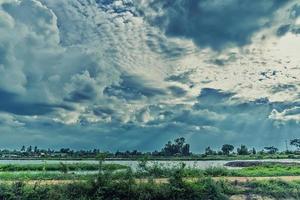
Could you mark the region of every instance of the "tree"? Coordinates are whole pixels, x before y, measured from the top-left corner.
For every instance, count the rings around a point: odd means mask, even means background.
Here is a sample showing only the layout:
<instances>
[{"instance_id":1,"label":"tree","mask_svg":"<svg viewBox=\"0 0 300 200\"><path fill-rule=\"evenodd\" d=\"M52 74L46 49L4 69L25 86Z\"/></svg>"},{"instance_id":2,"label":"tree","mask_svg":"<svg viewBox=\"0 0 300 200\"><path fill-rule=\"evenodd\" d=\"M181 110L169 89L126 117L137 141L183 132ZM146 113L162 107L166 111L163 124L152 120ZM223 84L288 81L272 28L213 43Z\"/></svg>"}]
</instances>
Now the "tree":
<instances>
[{"instance_id":1,"label":"tree","mask_svg":"<svg viewBox=\"0 0 300 200\"><path fill-rule=\"evenodd\" d=\"M248 155L249 154L248 147L247 149L246 145L241 145L241 147L239 148L237 148L237 154L240 155Z\"/></svg>"},{"instance_id":2,"label":"tree","mask_svg":"<svg viewBox=\"0 0 300 200\"><path fill-rule=\"evenodd\" d=\"M229 144L225 144L221 147L223 148L221 149L224 155L229 155L230 152L234 150L234 146Z\"/></svg>"},{"instance_id":3,"label":"tree","mask_svg":"<svg viewBox=\"0 0 300 200\"><path fill-rule=\"evenodd\" d=\"M21 152L25 152L26 148L24 145L23 145L21 149Z\"/></svg>"},{"instance_id":4,"label":"tree","mask_svg":"<svg viewBox=\"0 0 300 200\"><path fill-rule=\"evenodd\" d=\"M178 147L179 145L179 147L183 146L184 142L185 144L185 138L181 137L182 138L178 138L174 140Z\"/></svg>"},{"instance_id":5,"label":"tree","mask_svg":"<svg viewBox=\"0 0 300 200\"><path fill-rule=\"evenodd\" d=\"M36 145L34 148L34 153L38 153L38 147Z\"/></svg>"},{"instance_id":6,"label":"tree","mask_svg":"<svg viewBox=\"0 0 300 200\"><path fill-rule=\"evenodd\" d=\"M252 150L252 154L255 155L256 153L256 149L254 147Z\"/></svg>"},{"instance_id":7,"label":"tree","mask_svg":"<svg viewBox=\"0 0 300 200\"><path fill-rule=\"evenodd\" d=\"M185 144L184 146L183 144L182 151L183 152L181 152L183 156L189 156L190 154L190 145L189 144Z\"/></svg>"},{"instance_id":8,"label":"tree","mask_svg":"<svg viewBox=\"0 0 300 200\"><path fill-rule=\"evenodd\" d=\"M162 154L166 156L172 156L177 155L186 156L190 155L190 145L185 143L185 138L181 137L174 140L174 144L170 141L168 141L168 142L162 150Z\"/></svg>"},{"instance_id":9,"label":"tree","mask_svg":"<svg viewBox=\"0 0 300 200\"><path fill-rule=\"evenodd\" d=\"M31 145L27 148L27 152L32 152L32 146Z\"/></svg>"},{"instance_id":10,"label":"tree","mask_svg":"<svg viewBox=\"0 0 300 200\"><path fill-rule=\"evenodd\" d=\"M269 146L271 147L264 147L264 148L267 152L267 153L271 154L275 154L278 150L279 149L273 146Z\"/></svg>"},{"instance_id":11,"label":"tree","mask_svg":"<svg viewBox=\"0 0 300 200\"><path fill-rule=\"evenodd\" d=\"M60 151L60 153L67 153L65 154L70 153L70 148L61 148Z\"/></svg>"},{"instance_id":12,"label":"tree","mask_svg":"<svg viewBox=\"0 0 300 200\"><path fill-rule=\"evenodd\" d=\"M216 153L210 148L212 147L207 147L205 150L205 155L213 155Z\"/></svg>"},{"instance_id":13,"label":"tree","mask_svg":"<svg viewBox=\"0 0 300 200\"><path fill-rule=\"evenodd\" d=\"M290 140L290 145L295 146L299 151L300 149L300 139L292 139L294 140Z\"/></svg>"}]
</instances>

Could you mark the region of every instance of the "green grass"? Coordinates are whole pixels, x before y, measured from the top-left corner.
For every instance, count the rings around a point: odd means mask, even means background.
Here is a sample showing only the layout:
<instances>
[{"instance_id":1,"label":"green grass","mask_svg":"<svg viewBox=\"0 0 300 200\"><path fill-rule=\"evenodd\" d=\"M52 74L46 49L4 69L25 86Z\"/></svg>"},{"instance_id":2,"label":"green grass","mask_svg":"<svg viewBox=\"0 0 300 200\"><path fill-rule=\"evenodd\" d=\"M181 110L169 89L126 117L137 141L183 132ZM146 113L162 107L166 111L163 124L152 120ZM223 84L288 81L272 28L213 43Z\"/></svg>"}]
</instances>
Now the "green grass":
<instances>
[{"instance_id":1,"label":"green grass","mask_svg":"<svg viewBox=\"0 0 300 200\"><path fill-rule=\"evenodd\" d=\"M49 164L45 163L45 164L17 164L4 164L0 165L0 171L4 172L7 171L60 171L64 169L65 168L70 171L94 171L99 169L99 165L97 164L79 163L65 164L61 163L55 164ZM103 164L102 168L105 170L110 170L127 169L128 167L123 165L117 164Z\"/></svg>"},{"instance_id":2,"label":"green grass","mask_svg":"<svg viewBox=\"0 0 300 200\"><path fill-rule=\"evenodd\" d=\"M132 176L128 172L128 176L116 181L111 180L109 175L105 174L95 177L97 179L84 182L75 182L70 184L50 185L37 184L33 185L25 184L25 182L17 182L13 184L0 184L0 199L7 199L38 200L36 199L51 200L109 200L113 199L118 200L167 200L173 199L192 200L196 199L203 200L211 199L220 200L224 200L228 199L227 193L228 195L235 191L223 183L214 181L209 178L200 179L197 183L186 183L181 180L181 177L178 177L168 184L164 184L158 185L150 182L141 184L133 181Z\"/></svg>"},{"instance_id":3,"label":"green grass","mask_svg":"<svg viewBox=\"0 0 300 200\"><path fill-rule=\"evenodd\" d=\"M237 170L232 173L233 175L238 176L249 176L253 177L264 176L299 176L300 174L300 166L287 166L278 164L276 165L266 165L251 167L240 169Z\"/></svg>"},{"instance_id":4,"label":"green grass","mask_svg":"<svg viewBox=\"0 0 300 200\"><path fill-rule=\"evenodd\" d=\"M206 176L218 177L221 176L234 176L255 177L259 177L268 176L272 177L281 176L300 176L300 166L298 165L291 165L289 166L277 164L278 165L264 165L252 167L248 167L239 169L230 169L222 167L214 167L208 168L204 170L198 169L188 168L184 170L187 177L195 177L203 175Z\"/></svg>"},{"instance_id":5,"label":"green grass","mask_svg":"<svg viewBox=\"0 0 300 200\"><path fill-rule=\"evenodd\" d=\"M78 174L74 174L69 171L95 171L99 169L99 165L95 164L87 164L82 163L78 164L57 164L35 165L37 164L29 165L0 165L0 180L52 180L85 179L96 175ZM182 172L182 177L202 177L209 176L213 177L240 176L254 177L271 176L300 176L300 167L291 165L287 166L277 164L279 165L263 165L232 170L222 167L214 167L205 169L187 168L183 167ZM171 178L175 171L181 168L181 166L171 168L164 167L157 165L152 165L134 172L132 176L136 178L146 178L150 177L155 178ZM119 169L129 169L126 166L114 164L103 164L102 170L107 171L113 171L115 172L111 175L113 179L119 179L126 176L126 170L115 171ZM52 171L58 171L62 173L46 173Z\"/></svg>"},{"instance_id":6,"label":"green grass","mask_svg":"<svg viewBox=\"0 0 300 200\"><path fill-rule=\"evenodd\" d=\"M121 171L106 170L102 170L101 173L90 175L81 175L69 173L23 172L4 172L0 173L0 181L14 181L14 183L5 184L0 182L0 199L20 199L29 200L42 199L46 200L50 199L63 200L76 199L80 200L117 199L145 199L150 200L159 199L163 200L172 199L181 199L185 200L194 199L215 199L217 200L228 199L229 196L237 194L255 194L272 197L278 199L287 199L289 198L300 199L300 182L286 182L279 180L257 181L252 181L244 183L231 183L225 180L214 181L210 176L264 176L287 175L298 174L300 170L298 166L269 165L253 167L235 170L231 170L224 168L209 168L205 170L190 168L186 168L182 165L171 169L163 168L155 165L134 173L129 169ZM85 180L80 182L75 182L56 185L48 185L37 183L33 185L25 184L30 180L72 180L76 181ZM151 180L156 177L165 177L169 178L169 183L156 184ZM148 182L137 183L134 179L138 177L143 177L148 178ZM183 177L197 177L196 181L188 181Z\"/></svg>"},{"instance_id":7,"label":"green grass","mask_svg":"<svg viewBox=\"0 0 300 200\"><path fill-rule=\"evenodd\" d=\"M87 174L74 174L70 173L66 174L60 173L46 173L40 172L36 173L24 172L17 173L13 172L4 172L0 173L0 181L20 181L39 180L86 180L90 178L95 177L95 175Z\"/></svg>"},{"instance_id":8,"label":"green grass","mask_svg":"<svg viewBox=\"0 0 300 200\"><path fill-rule=\"evenodd\" d=\"M205 169L203 172L204 175L213 176L237 176L254 177L258 177L269 176L273 177L278 176L300 176L300 166L291 166L287 166L278 164L276 165L264 165L252 167L248 167L240 169L229 169L221 167L216 167ZM192 175L196 175L201 173L196 171L198 170L194 170L195 172L189 174Z\"/></svg>"},{"instance_id":9,"label":"green grass","mask_svg":"<svg viewBox=\"0 0 300 200\"><path fill-rule=\"evenodd\" d=\"M254 181L248 182L243 184L244 187L248 188L245 192L245 193L260 194L260 195L273 197L277 199L285 199L289 198L300 199L300 182L294 182L296 181L290 182L286 182L278 179L278 180L258 181Z\"/></svg>"},{"instance_id":10,"label":"green grass","mask_svg":"<svg viewBox=\"0 0 300 200\"><path fill-rule=\"evenodd\" d=\"M223 167L213 167L205 169L187 168L183 168L183 173L184 177L193 177L210 176L214 177L227 176L243 176L252 177L275 176L300 176L300 165L287 165L289 166L283 165L278 164L276 165L261 165L252 167L248 167L239 169L230 169ZM139 171L134 175L137 177L170 177L172 173L180 167L179 166L172 168L162 167L157 165L153 165Z\"/></svg>"},{"instance_id":11,"label":"green grass","mask_svg":"<svg viewBox=\"0 0 300 200\"><path fill-rule=\"evenodd\" d=\"M159 199L164 200L175 199L190 200L194 199L205 200L209 199L222 200L228 199L230 195L241 194L257 194L264 197L268 196L277 199L300 199L300 182L286 182L279 180L257 181L251 181L237 185L224 181L215 181L208 177L199 178L196 182L186 182L182 181L182 175L179 170L172 175L173 177L169 183L161 184L156 184L152 182L144 183L136 183L133 178L132 173L127 172L127 175L117 181L113 181L111 174L105 174L88 179L83 182L76 182L67 184L53 185L38 184L31 185L24 182L17 182L10 184L0 183L0 199L11 199L34 200L39 199L48 200L52 199L59 200L96 200L100 199L107 200L111 199L152 200Z\"/></svg>"}]
</instances>

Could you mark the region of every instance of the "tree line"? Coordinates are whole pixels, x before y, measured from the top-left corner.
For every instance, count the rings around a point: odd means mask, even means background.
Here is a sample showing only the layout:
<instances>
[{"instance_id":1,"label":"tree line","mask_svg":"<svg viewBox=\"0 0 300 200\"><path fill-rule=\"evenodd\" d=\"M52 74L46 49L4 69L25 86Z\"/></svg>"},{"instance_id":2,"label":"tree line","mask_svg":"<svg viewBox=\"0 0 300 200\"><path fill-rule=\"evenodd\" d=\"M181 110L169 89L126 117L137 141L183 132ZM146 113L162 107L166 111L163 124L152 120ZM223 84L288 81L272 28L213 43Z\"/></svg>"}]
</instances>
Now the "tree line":
<instances>
[{"instance_id":1,"label":"tree line","mask_svg":"<svg viewBox=\"0 0 300 200\"><path fill-rule=\"evenodd\" d=\"M0 156L5 157L66 157L76 157L80 158L85 157L95 157L101 153L105 153L107 157L114 158L125 158L145 156L160 157L175 157L173 156L181 157L196 156L200 154L193 154L190 150L190 144L186 143L185 137L179 137L173 141L168 141L161 150L156 150L152 152L143 152L136 150L128 151L120 151L112 152L106 151L104 152L99 149L87 150L73 150L69 148L62 148L58 150L49 149L42 149L35 146L22 146L20 150L0 150ZM232 155L245 155L268 154L275 154L279 152L279 149L273 146L265 146L262 150L258 151L254 148L249 148L245 145L240 145L238 148L231 144L224 144L219 150L215 150L210 147L206 147L204 153L199 155L204 156L223 155L227 156ZM300 139L291 139L289 144L296 147L297 151L300 151ZM285 153L293 153L293 151L285 151Z\"/></svg>"},{"instance_id":2,"label":"tree line","mask_svg":"<svg viewBox=\"0 0 300 200\"><path fill-rule=\"evenodd\" d=\"M212 150L211 147L207 147L205 150L204 155L228 155L232 154L243 155L254 155L258 153L263 154L263 153L270 154L275 154L279 152L279 149L276 147L272 146L268 146L264 147L261 151L257 152L255 148L249 149L248 148L246 145L239 145L241 146L236 149L236 154L234 151L235 147L233 145L229 144L224 144L219 151ZM300 139L292 139L289 144L292 146L293 146L297 149L295 150L298 151L300 150ZM285 152L288 153L293 153L293 151L286 150Z\"/></svg>"}]
</instances>

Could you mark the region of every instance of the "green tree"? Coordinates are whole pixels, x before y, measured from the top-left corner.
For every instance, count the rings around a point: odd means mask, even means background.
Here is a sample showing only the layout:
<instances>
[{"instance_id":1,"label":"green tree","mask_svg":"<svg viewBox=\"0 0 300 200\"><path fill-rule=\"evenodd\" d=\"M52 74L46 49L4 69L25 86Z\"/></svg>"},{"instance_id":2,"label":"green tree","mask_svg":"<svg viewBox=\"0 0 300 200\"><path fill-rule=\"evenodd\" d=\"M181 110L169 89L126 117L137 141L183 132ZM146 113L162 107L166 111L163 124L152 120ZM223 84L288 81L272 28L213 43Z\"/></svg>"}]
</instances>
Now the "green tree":
<instances>
[{"instance_id":1,"label":"green tree","mask_svg":"<svg viewBox=\"0 0 300 200\"><path fill-rule=\"evenodd\" d=\"M295 146L299 151L300 147L300 139L292 139L294 140L290 140L290 145Z\"/></svg>"},{"instance_id":2,"label":"green tree","mask_svg":"<svg viewBox=\"0 0 300 200\"><path fill-rule=\"evenodd\" d=\"M171 141L168 141L168 142L162 150L162 154L166 156L173 156L175 155L186 156L190 155L190 145L185 143L185 138L181 137L176 139L175 139L173 144Z\"/></svg>"},{"instance_id":3,"label":"green tree","mask_svg":"<svg viewBox=\"0 0 300 200\"><path fill-rule=\"evenodd\" d=\"M214 155L216 152L211 149L211 147L207 147L206 149L205 147L205 155Z\"/></svg>"},{"instance_id":4,"label":"green tree","mask_svg":"<svg viewBox=\"0 0 300 200\"><path fill-rule=\"evenodd\" d=\"M221 147L223 148L221 149L224 155L229 155L231 151L235 150L234 149L234 146L229 144L225 144Z\"/></svg>"},{"instance_id":5,"label":"green tree","mask_svg":"<svg viewBox=\"0 0 300 200\"><path fill-rule=\"evenodd\" d=\"M189 156L190 154L190 145L189 144L185 144L182 148L181 152L183 156Z\"/></svg>"},{"instance_id":6,"label":"green tree","mask_svg":"<svg viewBox=\"0 0 300 200\"><path fill-rule=\"evenodd\" d=\"M254 147L252 150L252 154L255 155L256 153L256 149Z\"/></svg>"},{"instance_id":7,"label":"green tree","mask_svg":"<svg viewBox=\"0 0 300 200\"><path fill-rule=\"evenodd\" d=\"M34 153L38 153L38 147L36 145L34 148Z\"/></svg>"},{"instance_id":8,"label":"green tree","mask_svg":"<svg viewBox=\"0 0 300 200\"><path fill-rule=\"evenodd\" d=\"M274 153L278 152L278 148L274 147L275 146L272 146L268 147L264 147L264 149L268 152L266 153L272 154L276 154Z\"/></svg>"},{"instance_id":9,"label":"green tree","mask_svg":"<svg viewBox=\"0 0 300 200\"><path fill-rule=\"evenodd\" d=\"M27 152L32 152L32 146L31 145L27 148Z\"/></svg>"},{"instance_id":10,"label":"green tree","mask_svg":"<svg viewBox=\"0 0 300 200\"><path fill-rule=\"evenodd\" d=\"M237 154L240 155L248 155L249 154L248 147L247 149L246 145L241 145L241 147L239 148L237 148Z\"/></svg>"},{"instance_id":11,"label":"green tree","mask_svg":"<svg viewBox=\"0 0 300 200\"><path fill-rule=\"evenodd\" d=\"M21 152L25 152L26 148L24 145L23 145L21 149Z\"/></svg>"}]
</instances>

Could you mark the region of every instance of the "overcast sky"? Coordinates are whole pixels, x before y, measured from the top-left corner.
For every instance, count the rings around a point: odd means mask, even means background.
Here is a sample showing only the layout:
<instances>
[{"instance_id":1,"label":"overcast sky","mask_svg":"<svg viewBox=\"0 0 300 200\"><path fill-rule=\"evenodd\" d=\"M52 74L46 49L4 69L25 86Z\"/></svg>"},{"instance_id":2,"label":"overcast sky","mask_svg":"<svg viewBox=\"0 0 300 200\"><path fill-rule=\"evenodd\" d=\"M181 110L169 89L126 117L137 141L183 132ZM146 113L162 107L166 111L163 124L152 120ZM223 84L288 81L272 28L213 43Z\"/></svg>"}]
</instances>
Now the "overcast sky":
<instances>
[{"instance_id":1,"label":"overcast sky","mask_svg":"<svg viewBox=\"0 0 300 200\"><path fill-rule=\"evenodd\" d=\"M18 148L22 145L36 145L46 148L70 147L75 148L100 148L106 150L129 150L136 149L144 151L159 149L169 140L183 135L191 145L194 152L202 152L207 145L216 148L225 143L237 145L243 144L259 148L272 145L284 148L286 140L299 137L300 107L300 0L99 0L0 0L0 148Z\"/></svg>"}]
</instances>

